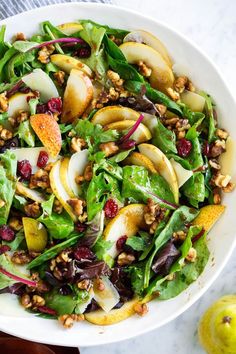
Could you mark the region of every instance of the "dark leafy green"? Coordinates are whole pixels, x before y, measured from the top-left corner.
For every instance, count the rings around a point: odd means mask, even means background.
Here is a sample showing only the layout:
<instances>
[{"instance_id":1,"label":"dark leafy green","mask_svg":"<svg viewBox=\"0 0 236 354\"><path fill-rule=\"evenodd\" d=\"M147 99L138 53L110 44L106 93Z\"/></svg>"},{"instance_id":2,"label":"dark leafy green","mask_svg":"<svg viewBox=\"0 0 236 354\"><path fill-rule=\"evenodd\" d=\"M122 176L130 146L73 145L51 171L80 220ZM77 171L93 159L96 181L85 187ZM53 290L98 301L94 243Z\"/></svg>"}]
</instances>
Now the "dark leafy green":
<instances>
[{"instance_id":1,"label":"dark leafy green","mask_svg":"<svg viewBox=\"0 0 236 354\"><path fill-rule=\"evenodd\" d=\"M110 27L106 25L102 25L93 21L84 19L86 20L79 20L79 24L80 23L83 25L89 23L97 27L97 28L101 28L105 29L106 33L108 36L112 36L112 35L116 37L117 38L123 39L129 32L129 31L121 29L113 28Z\"/></svg>"},{"instance_id":2,"label":"dark leafy green","mask_svg":"<svg viewBox=\"0 0 236 354\"><path fill-rule=\"evenodd\" d=\"M208 122L208 139L209 143L214 142L212 141L216 140L216 135L215 133L216 129L214 116L213 109L213 104L211 96L204 92L199 93L205 98L206 102L205 107L206 115Z\"/></svg>"},{"instance_id":3,"label":"dark leafy green","mask_svg":"<svg viewBox=\"0 0 236 354\"><path fill-rule=\"evenodd\" d=\"M198 203L204 201L205 197L205 184L204 177L203 173L199 172L195 172L191 178L185 183L181 189L184 195L188 198L190 202L194 207L198 207Z\"/></svg>"},{"instance_id":4,"label":"dark leafy green","mask_svg":"<svg viewBox=\"0 0 236 354\"><path fill-rule=\"evenodd\" d=\"M126 62L121 60L115 59L108 54L107 55L107 60L109 65L111 69L119 74L122 79L127 80L133 80L140 83L144 83L144 81L143 76L139 74L137 70L131 65Z\"/></svg>"},{"instance_id":5,"label":"dark leafy green","mask_svg":"<svg viewBox=\"0 0 236 354\"><path fill-rule=\"evenodd\" d=\"M166 154L167 153L172 153L176 154L177 153L176 144L176 136L174 132L168 129L163 125L159 119L157 120L157 124L155 127L152 140L152 144L156 145L159 148Z\"/></svg>"}]
</instances>

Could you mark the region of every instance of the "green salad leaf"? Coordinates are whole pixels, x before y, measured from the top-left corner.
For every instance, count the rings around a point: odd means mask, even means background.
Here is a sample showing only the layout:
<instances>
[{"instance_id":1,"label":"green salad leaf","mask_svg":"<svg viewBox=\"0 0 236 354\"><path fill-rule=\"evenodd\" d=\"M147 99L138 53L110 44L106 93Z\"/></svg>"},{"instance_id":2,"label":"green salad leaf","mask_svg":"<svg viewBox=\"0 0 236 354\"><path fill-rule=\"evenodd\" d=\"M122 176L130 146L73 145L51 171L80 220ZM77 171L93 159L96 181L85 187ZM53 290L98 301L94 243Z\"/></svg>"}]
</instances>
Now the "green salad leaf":
<instances>
[{"instance_id":1,"label":"green salad leaf","mask_svg":"<svg viewBox=\"0 0 236 354\"><path fill-rule=\"evenodd\" d=\"M157 120L157 125L155 126L152 141L152 143L162 150L165 154L168 153L172 153L176 154L177 153L176 144L176 136L174 132L168 129L161 123L160 119Z\"/></svg>"},{"instance_id":2,"label":"green salad leaf","mask_svg":"<svg viewBox=\"0 0 236 354\"><path fill-rule=\"evenodd\" d=\"M182 186L181 190L185 196L189 199L190 203L195 207L198 207L198 203L204 201L205 197L205 184L204 177L203 173L199 172L195 172L191 178Z\"/></svg>"},{"instance_id":3,"label":"green salad leaf","mask_svg":"<svg viewBox=\"0 0 236 354\"><path fill-rule=\"evenodd\" d=\"M208 122L208 142L210 143L216 140L216 133L215 135L216 129L216 125L214 117L213 106L213 102L211 96L204 92L200 92L201 96L202 96L205 98L206 102L205 107L206 115Z\"/></svg>"},{"instance_id":4,"label":"green salad leaf","mask_svg":"<svg viewBox=\"0 0 236 354\"><path fill-rule=\"evenodd\" d=\"M107 35L110 36L115 36L117 38L123 39L129 32L129 31L122 29L112 28L106 25L102 25L91 20L85 19L81 20L79 20L79 23L83 25L89 23L97 27L97 28L101 28L105 29Z\"/></svg>"},{"instance_id":5,"label":"green salad leaf","mask_svg":"<svg viewBox=\"0 0 236 354\"><path fill-rule=\"evenodd\" d=\"M22 141L23 141L30 147L34 147L35 145L35 134L30 124L29 120L28 120L21 122L15 134L16 135L18 135L21 140Z\"/></svg>"}]
</instances>

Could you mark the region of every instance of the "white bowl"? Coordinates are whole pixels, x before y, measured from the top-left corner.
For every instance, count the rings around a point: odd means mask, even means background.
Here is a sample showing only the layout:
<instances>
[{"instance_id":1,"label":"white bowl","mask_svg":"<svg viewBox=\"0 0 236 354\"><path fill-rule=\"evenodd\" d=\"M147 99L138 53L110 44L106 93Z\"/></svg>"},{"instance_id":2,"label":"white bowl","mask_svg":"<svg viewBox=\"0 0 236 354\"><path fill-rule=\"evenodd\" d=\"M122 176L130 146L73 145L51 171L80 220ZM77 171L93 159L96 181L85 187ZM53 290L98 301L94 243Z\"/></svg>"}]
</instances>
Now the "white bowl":
<instances>
[{"instance_id":1,"label":"white bowl","mask_svg":"<svg viewBox=\"0 0 236 354\"><path fill-rule=\"evenodd\" d=\"M211 254L209 262L203 273L198 280L176 298L166 301L152 301L149 306L149 313L142 319L134 316L125 321L112 326L104 327L92 325L86 322L75 324L71 330L65 330L55 321L42 319L28 314L19 308L16 312L16 306L14 301L10 313L5 300L11 296L7 295L2 298L0 309L1 314L5 308L4 315L0 315L0 330L29 340L51 344L70 346L90 346L115 342L139 335L162 326L177 317L193 304L196 300L200 298L217 277L229 258L236 243L235 233L236 225L236 199L234 194L227 194L224 198L224 203L227 207L226 212L210 233L208 243ZM164 42L175 62L180 64L195 84L212 95L217 104L217 110L220 122L230 133L232 137L236 142L236 127L235 120L236 104L226 85L214 64L192 43L172 29L154 20L132 11L113 6L88 3L71 3L55 5L34 10L9 18L1 22L7 24L7 35L9 39L17 32L22 32L29 36L38 30L38 24L45 20L49 20L56 24L64 23L78 19L89 19L115 27L130 29L145 29L155 34ZM234 163L233 177L236 177L236 163ZM234 154L234 162L236 162L236 155Z\"/></svg>"}]
</instances>

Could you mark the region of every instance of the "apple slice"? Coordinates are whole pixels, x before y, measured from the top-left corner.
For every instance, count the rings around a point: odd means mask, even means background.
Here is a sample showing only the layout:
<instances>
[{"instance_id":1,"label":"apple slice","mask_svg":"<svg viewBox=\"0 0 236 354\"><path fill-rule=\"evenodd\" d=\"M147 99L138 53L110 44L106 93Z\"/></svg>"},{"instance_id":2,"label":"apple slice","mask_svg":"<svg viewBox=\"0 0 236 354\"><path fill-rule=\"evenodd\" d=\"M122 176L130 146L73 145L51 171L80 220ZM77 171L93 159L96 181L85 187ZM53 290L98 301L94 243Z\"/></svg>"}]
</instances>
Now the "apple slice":
<instances>
[{"instance_id":1,"label":"apple slice","mask_svg":"<svg viewBox=\"0 0 236 354\"><path fill-rule=\"evenodd\" d=\"M83 150L75 153L71 156L68 167L68 179L70 187L75 195L77 196L81 194L81 188L79 184L77 184L75 180L78 175L83 175L84 171L85 168L88 163L88 151L89 150L85 149Z\"/></svg>"},{"instance_id":2,"label":"apple slice","mask_svg":"<svg viewBox=\"0 0 236 354\"><path fill-rule=\"evenodd\" d=\"M135 131L131 136L130 138L136 141L137 144L145 142L151 139L153 137L152 136L149 130L145 125L141 123ZM135 124L134 121L130 120L122 120L124 121L119 121L112 123L108 124L106 127L107 129L116 130L119 132L121 132L129 129Z\"/></svg>"},{"instance_id":3,"label":"apple slice","mask_svg":"<svg viewBox=\"0 0 236 354\"><path fill-rule=\"evenodd\" d=\"M179 96L181 97L181 101L189 107L192 111L199 112L203 112L205 105L205 98L198 94L194 92L189 91L185 91Z\"/></svg>"},{"instance_id":4,"label":"apple slice","mask_svg":"<svg viewBox=\"0 0 236 354\"><path fill-rule=\"evenodd\" d=\"M145 226L143 214L144 214L144 209L145 205L141 204L132 204L122 208L118 213L115 218L112 219L107 225L104 231L103 236L106 241L112 241L113 243L112 247L107 251L107 255L114 259L118 254L116 247L116 242L121 236L126 235L127 237L136 235L139 229Z\"/></svg>"},{"instance_id":5,"label":"apple slice","mask_svg":"<svg viewBox=\"0 0 236 354\"><path fill-rule=\"evenodd\" d=\"M159 52L170 68L172 67L172 62L168 54L168 52L166 48L162 42L156 37L152 34L146 31L142 30L134 30L127 34L124 39L123 42L134 42L143 43L151 47L158 52Z\"/></svg>"},{"instance_id":6,"label":"apple slice","mask_svg":"<svg viewBox=\"0 0 236 354\"><path fill-rule=\"evenodd\" d=\"M120 298L118 291L116 289L109 279L105 276L101 276L100 279L95 279L93 283L94 297L94 298L101 308L107 313L119 302ZM99 286L102 281L103 289L104 290L99 290Z\"/></svg>"},{"instance_id":7,"label":"apple slice","mask_svg":"<svg viewBox=\"0 0 236 354\"><path fill-rule=\"evenodd\" d=\"M149 46L145 44L133 42L127 42L120 45L120 49L123 53L128 62L132 64L138 64L139 61L143 61L146 65L152 69L152 72L150 78L150 82L153 87L166 92L166 89L173 86L174 76L172 71L166 62L160 54L155 50Z\"/></svg>"},{"instance_id":8,"label":"apple slice","mask_svg":"<svg viewBox=\"0 0 236 354\"><path fill-rule=\"evenodd\" d=\"M11 117L12 117L16 116L19 112L21 110L28 112L29 112L29 105L27 99L27 98L31 96L34 96L32 92L26 93L28 94L19 92L10 97L8 102L9 102L8 112L8 116Z\"/></svg>"},{"instance_id":9,"label":"apple slice","mask_svg":"<svg viewBox=\"0 0 236 354\"><path fill-rule=\"evenodd\" d=\"M68 55L60 54L54 54L50 56L50 61L62 70L69 74L70 73L72 69L77 69L82 71L82 72L90 77L93 75L92 71L87 65L83 63L79 60L75 58Z\"/></svg>"},{"instance_id":10,"label":"apple slice","mask_svg":"<svg viewBox=\"0 0 236 354\"><path fill-rule=\"evenodd\" d=\"M61 150L62 142L61 134L59 126L55 119L50 115L48 114L36 114L30 117L30 123L32 127L36 134L48 151L52 158L56 158Z\"/></svg>"},{"instance_id":11,"label":"apple slice","mask_svg":"<svg viewBox=\"0 0 236 354\"><path fill-rule=\"evenodd\" d=\"M40 252L44 251L45 248L47 244L48 236L46 228L37 220L32 218L27 217L23 217L22 219L25 237L27 245L27 247L29 251Z\"/></svg>"},{"instance_id":12,"label":"apple slice","mask_svg":"<svg viewBox=\"0 0 236 354\"><path fill-rule=\"evenodd\" d=\"M59 94L56 87L54 83L48 75L41 69L35 69L29 74L28 74L22 78L22 80L30 89L39 91L40 93L40 98L43 102L47 102L50 99L54 97L58 97L60 95Z\"/></svg>"},{"instance_id":13,"label":"apple slice","mask_svg":"<svg viewBox=\"0 0 236 354\"><path fill-rule=\"evenodd\" d=\"M15 154L17 161L20 161L26 159L30 162L32 168L32 172L35 173L38 168L37 165L38 158L41 151L44 151L48 153L47 149L44 147L34 147L30 148L18 148L11 151ZM50 155L49 158L48 163L53 162L55 162L55 158L52 158Z\"/></svg>"},{"instance_id":14,"label":"apple slice","mask_svg":"<svg viewBox=\"0 0 236 354\"><path fill-rule=\"evenodd\" d=\"M73 122L77 118L81 116L86 109L93 97L93 86L91 81L88 76L87 76L79 70L73 68L70 73L69 77L67 81L67 85L64 93L63 104L62 119L61 119L63 123Z\"/></svg>"},{"instance_id":15,"label":"apple slice","mask_svg":"<svg viewBox=\"0 0 236 354\"><path fill-rule=\"evenodd\" d=\"M225 210L227 208L223 205L208 205L206 206L205 206L200 209L200 213L198 215L193 221L193 225L197 225L201 226L207 231L209 231L220 217Z\"/></svg>"},{"instance_id":16,"label":"apple slice","mask_svg":"<svg viewBox=\"0 0 236 354\"><path fill-rule=\"evenodd\" d=\"M157 170L156 170L154 165L152 161L144 155L140 154L142 153L135 152L133 152L123 161L124 165L133 165L142 166L146 168L149 172L157 174Z\"/></svg>"},{"instance_id":17,"label":"apple slice","mask_svg":"<svg viewBox=\"0 0 236 354\"><path fill-rule=\"evenodd\" d=\"M69 164L70 160L70 158L69 157L65 157L61 160L60 169L60 179L63 186L67 193L70 197L71 198L75 198L75 195L71 187L69 182L68 169Z\"/></svg>"},{"instance_id":18,"label":"apple slice","mask_svg":"<svg viewBox=\"0 0 236 354\"><path fill-rule=\"evenodd\" d=\"M175 202L178 203L179 199L179 191L177 179L176 174L169 160L161 150L155 146L151 144L142 144L138 146L139 151L144 155L150 159L153 163L156 169L161 176L163 176L170 186L171 189L174 196Z\"/></svg>"},{"instance_id":19,"label":"apple slice","mask_svg":"<svg viewBox=\"0 0 236 354\"><path fill-rule=\"evenodd\" d=\"M61 182L60 175L60 166L61 162L59 159L54 165L50 172L49 176L50 180L50 185L52 189L52 190L56 197L60 202L69 215L70 215L74 222L78 219L77 218L73 212L72 208L71 207L67 202L70 198L63 185Z\"/></svg>"},{"instance_id":20,"label":"apple slice","mask_svg":"<svg viewBox=\"0 0 236 354\"><path fill-rule=\"evenodd\" d=\"M68 36L69 36L73 34L82 30L83 28L84 27L80 24L75 22L70 22L62 24L61 24L56 27L62 32Z\"/></svg>"},{"instance_id":21,"label":"apple slice","mask_svg":"<svg viewBox=\"0 0 236 354\"><path fill-rule=\"evenodd\" d=\"M172 158L170 160L171 164L173 167L176 174L179 189L193 174L193 171L183 168L181 164L177 162Z\"/></svg>"},{"instance_id":22,"label":"apple slice","mask_svg":"<svg viewBox=\"0 0 236 354\"><path fill-rule=\"evenodd\" d=\"M39 192L35 190L33 190L27 187L22 183L18 181L16 185L16 193L32 200L36 202L41 203L45 201L46 200L44 196L44 195Z\"/></svg>"},{"instance_id":23,"label":"apple slice","mask_svg":"<svg viewBox=\"0 0 236 354\"><path fill-rule=\"evenodd\" d=\"M108 106L101 109L96 112L92 119L92 123L95 124L99 124L103 126L104 126L111 123L123 120L132 120L137 121L140 116L140 114L134 110L130 108L119 106Z\"/></svg>"}]
</instances>

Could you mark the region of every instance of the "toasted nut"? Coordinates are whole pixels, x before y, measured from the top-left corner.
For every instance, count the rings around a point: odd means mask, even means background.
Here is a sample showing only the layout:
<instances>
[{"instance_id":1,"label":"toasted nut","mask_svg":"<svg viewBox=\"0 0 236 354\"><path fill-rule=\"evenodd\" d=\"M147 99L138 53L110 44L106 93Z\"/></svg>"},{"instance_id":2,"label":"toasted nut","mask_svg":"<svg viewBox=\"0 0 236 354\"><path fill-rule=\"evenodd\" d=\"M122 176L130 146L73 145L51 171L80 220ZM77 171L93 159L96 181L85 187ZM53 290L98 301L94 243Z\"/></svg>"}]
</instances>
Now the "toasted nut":
<instances>
[{"instance_id":1,"label":"toasted nut","mask_svg":"<svg viewBox=\"0 0 236 354\"><path fill-rule=\"evenodd\" d=\"M178 77L177 77L174 83L174 88L177 92L182 93L185 89L187 85L188 81L189 81L187 76L180 76Z\"/></svg>"},{"instance_id":2,"label":"toasted nut","mask_svg":"<svg viewBox=\"0 0 236 354\"><path fill-rule=\"evenodd\" d=\"M231 180L231 176L229 175L225 175L227 176L220 174L222 173L217 173L217 175L213 176L213 181L215 185L221 188L226 187L230 181Z\"/></svg>"},{"instance_id":3,"label":"toasted nut","mask_svg":"<svg viewBox=\"0 0 236 354\"><path fill-rule=\"evenodd\" d=\"M108 70L107 73L108 80L109 78L111 81L114 85L114 86L118 86L119 87L123 85L124 81L124 80L120 78L119 74L111 70Z\"/></svg>"},{"instance_id":4,"label":"toasted nut","mask_svg":"<svg viewBox=\"0 0 236 354\"><path fill-rule=\"evenodd\" d=\"M39 188L46 189L50 187L50 183L49 174L45 169L39 169L31 176L29 186L30 189Z\"/></svg>"},{"instance_id":5,"label":"toasted nut","mask_svg":"<svg viewBox=\"0 0 236 354\"><path fill-rule=\"evenodd\" d=\"M40 279L37 283L37 292L42 293L46 293L50 291L51 289L51 287L44 281Z\"/></svg>"},{"instance_id":6,"label":"toasted nut","mask_svg":"<svg viewBox=\"0 0 236 354\"><path fill-rule=\"evenodd\" d=\"M78 216L78 219L80 223L83 223L87 221L87 215L88 217L87 212L83 212L83 214Z\"/></svg>"},{"instance_id":7,"label":"toasted nut","mask_svg":"<svg viewBox=\"0 0 236 354\"><path fill-rule=\"evenodd\" d=\"M53 207L53 211L58 214L61 214L63 211L63 207L59 200L57 199L55 199L54 202Z\"/></svg>"},{"instance_id":8,"label":"toasted nut","mask_svg":"<svg viewBox=\"0 0 236 354\"><path fill-rule=\"evenodd\" d=\"M73 199L69 199L67 202L72 208L75 215L77 216L82 215L83 211L84 201L78 198L71 198Z\"/></svg>"},{"instance_id":9,"label":"toasted nut","mask_svg":"<svg viewBox=\"0 0 236 354\"><path fill-rule=\"evenodd\" d=\"M123 252L118 256L117 263L120 266L130 265L133 261L134 263L135 259L134 255L130 254L125 253L127 252Z\"/></svg>"},{"instance_id":10,"label":"toasted nut","mask_svg":"<svg viewBox=\"0 0 236 354\"><path fill-rule=\"evenodd\" d=\"M173 237L175 241L183 241L185 240L187 235L186 232L185 232L182 230L178 231L173 233Z\"/></svg>"},{"instance_id":11,"label":"toasted nut","mask_svg":"<svg viewBox=\"0 0 236 354\"><path fill-rule=\"evenodd\" d=\"M117 145L116 146L115 142L106 142L108 143L103 143L99 145L100 150L104 152L106 157L110 156L116 153L119 149Z\"/></svg>"},{"instance_id":12,"label":"toasted nut","mask_svg":"<svg viewBox=\"0 0 236 354\"><path fill-rule=\"evenodd\" d=\"M23 307L27 309L28 308L32 307L32 304L30 296L27 294L23 294L20 299L20 302Z\"/></svg>"},{"instance_id":13,"label":"toasted nut","mask_svg":"<svg viewBox=\"0 0 236 354\"><path fill-rule=\"evenodd\" d=\"M157 109L160 115L160 116L164 116L167 110L167 107L161 104L155 104L155 106Z\"/></svg>"},{"instance_id":14,"label":"toasted nut","mask_svg":"<svg viewBox=\"0 0 236 354\"><path fill-rule=\"evenodd\" d=\"M75 182L80 185L84 180L84 176L79 175L75 177Z\"/></svg>"},{"instance_id":15,"label":"toasted nut","mask_svg":"<svg viewBox=\"0 0 236 354\"><path fill-rule=\"evenodd\" d=\"M228 193L232 192L233 191L235 187L235 183L229 182L226 187L224 187L222 188L223 192Z\"/></svg>"},{"instance_id":16,"label":"toasted nut","mask_svg":"<svg viewBox=\"0 0 236 354\"><path fill-rule=\"evenodd\" d=\"M154 221L151 225L149 231L150 234L154 234L156 230L159 223L157 222L159 221Z\"/></svg>"},{"instance_id":17,"label":"toasted nut","mask_svg":"<svg viewBox=\"0 0 236 354\"><path fill-rule=\"evenodd\" d=\"M193 263L194 262L196 261L197 256L197 252L195 248L191 247L189 251L187 257L186 255L186 260Z\"/></svg>"},{"instance_id":18,"label":"toasted nut","mask_svg":"<svg viewBox=\"0 0 236 354\"><path fill-rule=\"evenodd\" d=\"M67 263L71 262L72 259L69 256L69 254L72 252L69 250L64 250L57 256L56 261L56 263L64 262Z\"/></svg>"},{"instance_id":19,"label":"toasted nut","mask_svg":"<svg viewBox=\"0 0 236 354\"><path fill-rule=\"evenodd\" d=\"M111 101L116 101L119 97L120 96L119 92L117 92L112 86L109 90L109 94L108 96Z\"/></svg>"},{"instance_id":20,"label":"toasted nut","mask_svg":"<svg viewBox=\"0 0 236 354\"><path fill-rule=\"evenodd\" d=\"M177 101L181 98L180 97L179 93L174 90L170 87L170 88L167 89L167 93L168 93L172 100Z\"/></svg>"},{"instance_id":21,"label":"toasted nut","mask_svg":"<svg viewBox=\"0 0 236 354\"><path fill-rule=\"evenodd\" d=\"M39 217L41 212L40 209L40 205L36 202L35 202L31 204L27 204L24 206L24 210L27 216L34 218L35 218Z\"/></svg>"},{"instance_id":22,"label":"toasted nut","mask_svg":"<svg viewBox=\"0 0 236 354\"><path fill-rule=\"evenodd\" d=\"M14 264L21 265L27 264L31 262L32 259L29 254L25 253L27 252L22 250L20 251L15 251L12 256L11 259L11 260Z\"/></svg>"},{"instance_id":23,"label":"toasted nut","mask_svg":"<svg viewBox=\"0 0 236 354\"><path fill-rule=\"evenodd\" d=\"M147 304L143 303L145 304L143 304L139 302L140 303L138 303L134 305L134 309L135 313L139 315L139 316L143 316L147 314L148 312L148 308Z\"/></svg>"},{"instance_id":24,"label":"toasted nut","mask_svg":"<svg viewBox=\"0 0 236 354\"><path fill-rule=\"evenodd\" d=\"M213 189L213 203L216 205L221 204L221 192L220 188L217 187Z\"/></svg>"},{"instance_id":25,"label":"toasted nut","mask_svg":"<svg viewBox=\"0 0 236 354\"><path fill-rule=\"evenodd\" d=\"M216 129L216 135L221 139L227 140L225 139L227 139L229 135L225 130L221 129Z\"/></svg>"},{"instance_id":26,"label":"toasted nut","mask_svg":"<svg viewBox=\"0 0 236 354\"><path fill-rule=\"evenodd\" d=\"M24 33L20 32L18 32L15 37L15 41L21 40L22 41L26 41L26 37L25 37Z\"/></svg>"},{"instance_id":27,"label":"toasted nut","mask_svg":"<svg viewBox=\"0 0 236 354\"><path fill-rule=\"evenodd\" d=\"M65 81L65 72L60 70L59 71L54 73L53 75L56 81L59 86L63 86L63 85Z\"/></svg>"},{"instance_id":28,"label":"toasted nut","mask_svg":"<svg viewBox=\"0 0 236 354\"><path fill-rule=\"evenodd\" d=\"M9 104L8 99L6 95L6 92L4 92L0 94L0 113L3 113L7 111L8 110L8 106Z\"/></svg>"},{"instance_id":29,"label":"toasted nut","mask_svg":"<svg viewBox=\"0 0 236 354\"><path fill-rule=\"evenodd\" d=\"M15 231L19 231L23 226L22 222L19 218L15 217L12 217L10 218L8 223L12 230L13 229Z\"/></svg>"},{"instance_id":30,"label":"toasted nut","mask_svg":"<svg viewBox=\"0 0 236 354\"><path fill-rule=\"evenodd\" d=\"M211 147L210 152L210 156L214 158L219 156L224 152L225 152L226 149L225 140L216 140Z\"/></svg>"},{"instance_id":31,"label":"toasted nut","mask_svg":"<svg viewBox=\"0 0 236 354\"><path fill-rule=\"evenodd\" d=\"M13 133L9 130L4 128L2 128L0 132L0 138L4 141L6 141L12 138L13 137Z\"/></svg>"},{"instance_id":32,"label":"toasted nut","mask_svg":"<svg viewBox=\"0 0 236 354\"><path fill-rule=\"evenodd\" d=\"M85 279L77 283L77 287L82 290L87 290L87 291L91 288L92 284L91 280L87 279Z\"/></svg>"},{"instance_id":33,"label":"toasted nut","mask_svg":"<svg viewBox=\"0 0 236 354\"><path fill-rule=\"evenodd\" d=\"M65 315L59 316L58 320L63 326L63 327L67 328L71 328L76 320L78 323L79 321L83 321L85 317L84 316L83 314L79 315L73 314Z\"/></svg>"},{"instance_id":34,"label":"toasted nut","mask_svg":"<svg viewBox=\"0 0 236 354\"><path fill-rule=\"evenodd\" d=\"M144 62L140 60L137 64L139 68L139 72L145 77L150 77L152 73L152 69L147 66Z\"/></svg>"},{"instance_id":35,"label":"toasted nut","mask_svg":"<svg viewBox=\"0 0 236 354\"><path fill-rule=\"evenodd\" d=\"M4 200L0 199L0 209L5 206L6 202Z\"/></svg>"},{"instance_id":36,"label":"toasted nut","mask_svg":"<svg viewBox=\"0 0 236 354\"><path fill-rule=\"evenodd\" d=\"M209 160L209 163L212 168L216 170L220 170L221 168L220 164L214 159L215 160Z\"/></svg>"},{"instance_id":37,"label":"toasted nut","mask_svg":"<svg viewBox=\"0 0 236 354\"><path fill-rule=\"evenodd\" d=\"M70 145L72 153L73 152L80 152L82 148L86 146L86 143L84 139L77 137L73 137L71 141L71 145Z\"/></svg>"},{"instance_id":38,"label":"toasted nut","mask_svg":"<svg viewBox=\"0 0 236 354\"><path fill-rule=\"evenodd\" d=\"M53 45L47 45L49 46L44 46L39 50L38 55L38 59L41 63L46 64L50 62L50 55L54 52L55 48Z\"/></svg>"},{"instance_id":39,"label":"toasted nut","mask_svg":"<svg viewBox=\"0 0 236 354\"><path fill-rule=\"evenodd\" d=\"M42 297L38 295L33 295L32 302L34 307L43 306L45 305L45 299Z\"/></svg>"},{"instance_id":40,"label":"toasted nut","mask_svg":"<svg viewBox=\"0 0 236 354\"><path fill-rule=\"evenodd\" d=\"M85 168L84 173L84 179L85 181L89 181L91 180L93 176L93 172L92 163L88 163Z\"/></svg>"}]
</instances>

